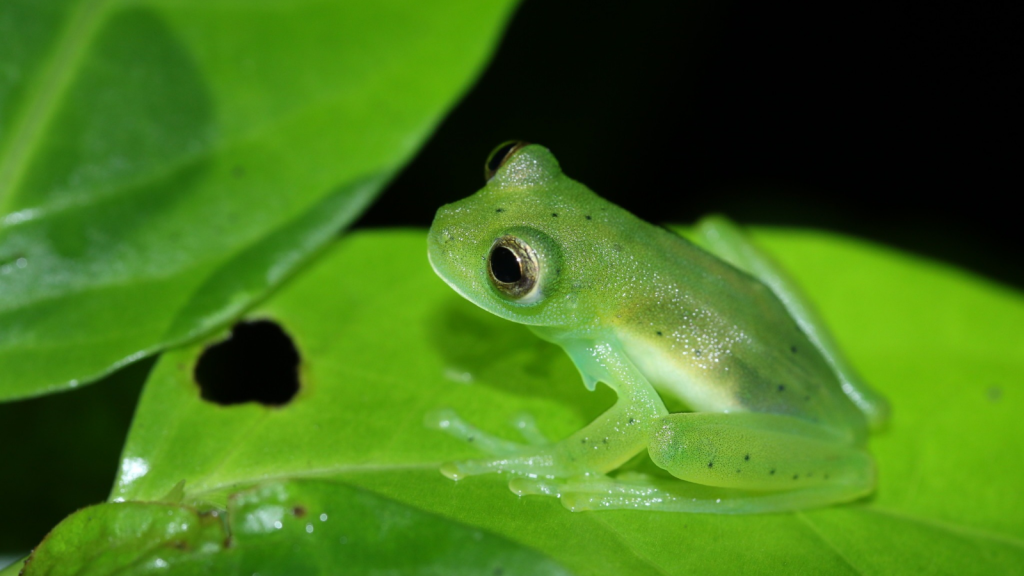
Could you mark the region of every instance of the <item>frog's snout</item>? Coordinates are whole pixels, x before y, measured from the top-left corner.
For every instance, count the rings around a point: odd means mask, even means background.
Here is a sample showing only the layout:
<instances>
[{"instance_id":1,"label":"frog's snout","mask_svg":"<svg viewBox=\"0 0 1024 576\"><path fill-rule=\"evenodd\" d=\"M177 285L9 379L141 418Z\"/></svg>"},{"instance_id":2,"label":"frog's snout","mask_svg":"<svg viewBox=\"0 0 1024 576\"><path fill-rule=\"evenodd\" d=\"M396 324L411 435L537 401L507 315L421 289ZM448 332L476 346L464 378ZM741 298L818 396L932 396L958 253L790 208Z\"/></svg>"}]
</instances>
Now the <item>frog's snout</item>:
<instances>
[{"instance_id":1,"label":"frog's snout","mask_svg":"<svg viewBox=\"0 0 1024 576\"><path fill-rule=\"evenodd\" d=\"M433 243L443 243L450 242L453 237L452 228L453 217L457 210L452 209L452 204L440 206L436 212L429 231L429 240Z\"/></svg>"},{"instance_id":2,"label":"frog's snout","mask_svg":"<svg viewBox=\"0 0 1024 576\"><path fill-rule=\"evenodd\" d=\"M428 233L428 242L431 248L436 244L443 244L451 240L451 232L447 228L443 222L449 218L446 212L447 206L443 206L437 210Z\"/></svg>"},{"instance_id":3,"label":"frog's snout","mask_svg":"<svg viewBox=\"0 0 1024 576\"><path fill-rule=\"evenodd\" d=\"M447 271L452 266L452 260L457 259L458 240L460 236L458 227L454 225L453 219L457 210L453 210L449 204L438 209L428 234L428 258L433 268L442 278L449 280Z\"/></svg>"}]
</instances>

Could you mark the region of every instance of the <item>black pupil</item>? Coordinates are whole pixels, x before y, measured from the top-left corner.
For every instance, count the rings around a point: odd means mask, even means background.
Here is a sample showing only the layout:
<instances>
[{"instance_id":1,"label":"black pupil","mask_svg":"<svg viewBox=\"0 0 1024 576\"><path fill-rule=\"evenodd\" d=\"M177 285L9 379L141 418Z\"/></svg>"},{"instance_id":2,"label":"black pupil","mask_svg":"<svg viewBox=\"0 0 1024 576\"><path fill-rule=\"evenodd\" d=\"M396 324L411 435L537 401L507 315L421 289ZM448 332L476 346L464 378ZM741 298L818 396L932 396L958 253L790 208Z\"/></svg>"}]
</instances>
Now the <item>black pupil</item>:
<instances>
[{"instance_id":1,"label":"black pupil","mask_svg":"<svg viewBox=\"0 0 1024 576\"><path fill-rule=\"evenodd\" d=\"M491 270L494 277L501 282L506 283L514 283L519 281L522 277L522 270L518 259L510 249L503 247L497 247L492 252L490 262Z\"/></svg>"},{"instance_id":2,"label":"black pupil","mask_svg":"<svg viewBox=\"0 0 1024 576\"><path fill-rule=\"evenodd\" d=\"M487 167L490 172L496 172L501 166L505 158L511 149L515 147L518 143L516 142L510 142L503 146L502 146L493 152L487 163Z\"/></svg>"}]
</instances>

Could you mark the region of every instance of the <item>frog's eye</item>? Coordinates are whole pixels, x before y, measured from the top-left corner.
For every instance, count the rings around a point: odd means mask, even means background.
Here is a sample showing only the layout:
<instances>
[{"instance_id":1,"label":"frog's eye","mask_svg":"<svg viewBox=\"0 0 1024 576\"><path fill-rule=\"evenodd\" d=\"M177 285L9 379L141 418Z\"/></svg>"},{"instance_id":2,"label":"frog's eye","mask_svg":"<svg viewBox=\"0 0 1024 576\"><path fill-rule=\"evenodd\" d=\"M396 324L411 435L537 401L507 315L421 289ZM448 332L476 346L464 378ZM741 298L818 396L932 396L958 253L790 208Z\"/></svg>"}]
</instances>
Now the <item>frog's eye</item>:
<instances>
[{"instance_id":1,"label":"frog's eye","mask_svg":"<svg viewBox=\"0 0 1024 576\"><path fill-rule=\"evenodd\" d=\"M514 140L502 143L491 152L485 163L485 180L489 181L506 162L511 157L519 150L529 144L527 142Z\"/></svg>"},{"instance_id":2,"label":"frog's eye","mask_svg":"<svg viewBox=\"0 0 1024 576\"><path fill-rule=\"evenodd\" d=\"M539 267L537 255L533 249L519 238L510 235L506 235L496 240L492 246L488 255L487 262L489 277L493 285L506 296L518 300L533 295L537 286Z\"/></svg>"}]
</instances>

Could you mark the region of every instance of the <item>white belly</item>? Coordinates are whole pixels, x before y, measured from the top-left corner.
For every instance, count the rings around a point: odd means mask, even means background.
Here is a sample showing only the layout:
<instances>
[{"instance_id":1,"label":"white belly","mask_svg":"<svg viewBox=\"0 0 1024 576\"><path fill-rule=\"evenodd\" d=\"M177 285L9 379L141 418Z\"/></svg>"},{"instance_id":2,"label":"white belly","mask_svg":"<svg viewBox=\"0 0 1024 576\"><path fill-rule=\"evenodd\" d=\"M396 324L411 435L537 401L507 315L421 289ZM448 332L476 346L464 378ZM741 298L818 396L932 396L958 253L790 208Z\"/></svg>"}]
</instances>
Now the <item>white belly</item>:
<instances>
[{"instance_id":1,"label":"white belly","mask_svg":"<svg viewBox=\"0 0 1024 576\"><path fill-rule=\"evenodd\" d=\"M673 347L657 346L658 342L620 334L619 338L629 358L659 392L664 395L669 395L685 403L691 410L706 412L728 412L746 411L737 398L735 387L729 373L729 366L718 357L694 358L692 351L677 350Z\"/></svg>"}]
</instances>

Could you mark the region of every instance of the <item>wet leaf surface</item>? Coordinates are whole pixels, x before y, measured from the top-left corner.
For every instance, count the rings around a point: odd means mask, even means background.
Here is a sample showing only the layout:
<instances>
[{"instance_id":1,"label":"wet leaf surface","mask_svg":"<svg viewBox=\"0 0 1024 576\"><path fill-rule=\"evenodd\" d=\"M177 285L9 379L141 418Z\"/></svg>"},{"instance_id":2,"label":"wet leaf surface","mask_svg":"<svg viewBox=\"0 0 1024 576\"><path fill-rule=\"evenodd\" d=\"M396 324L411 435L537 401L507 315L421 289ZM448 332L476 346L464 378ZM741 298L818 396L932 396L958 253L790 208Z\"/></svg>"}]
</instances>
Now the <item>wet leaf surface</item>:
<instances>
[{"instance_id":1,"label":"wet leaf surface","mask_svg":"<svg viewBox=\"0 0 1024 576\"><path fill-rule=\"evenodd\" d=\"M481 530L461 525L346 485L326 480L273 481L232 495L225 511L167 503L137 503L102 504L74 513L40 545L28 563L24 576L93 575L120 573L143 574L260 574L264 576L302 574L343 574L475 575L568 575L566 571L538 553Z\"/></svg>"}]
</instances>

